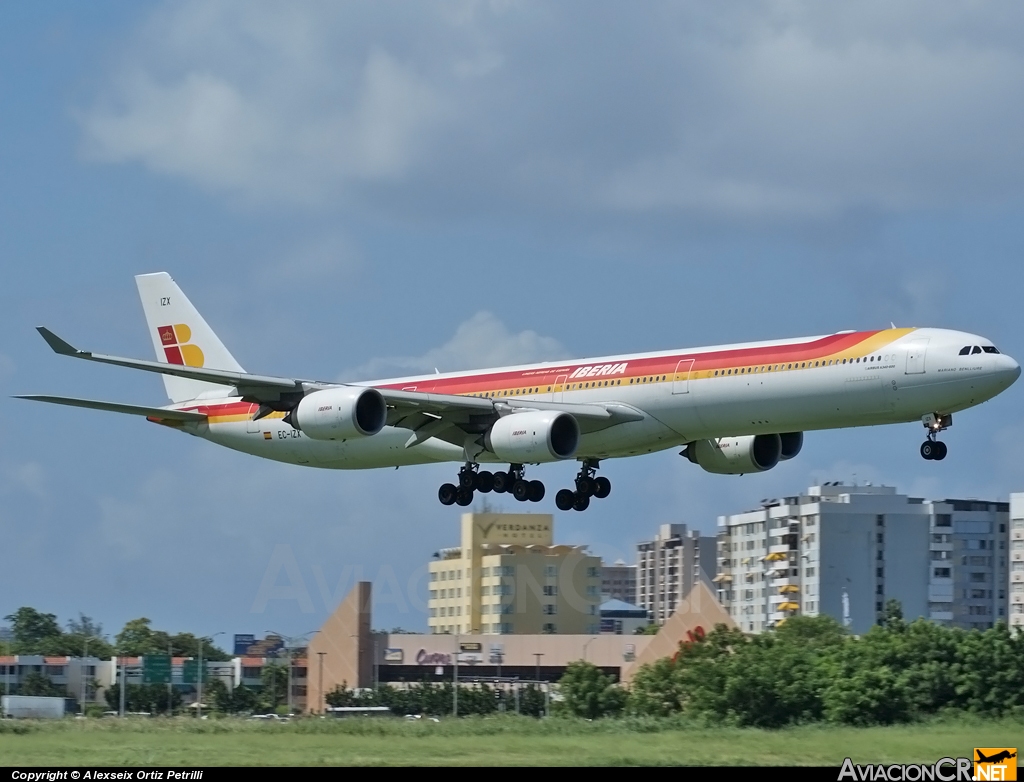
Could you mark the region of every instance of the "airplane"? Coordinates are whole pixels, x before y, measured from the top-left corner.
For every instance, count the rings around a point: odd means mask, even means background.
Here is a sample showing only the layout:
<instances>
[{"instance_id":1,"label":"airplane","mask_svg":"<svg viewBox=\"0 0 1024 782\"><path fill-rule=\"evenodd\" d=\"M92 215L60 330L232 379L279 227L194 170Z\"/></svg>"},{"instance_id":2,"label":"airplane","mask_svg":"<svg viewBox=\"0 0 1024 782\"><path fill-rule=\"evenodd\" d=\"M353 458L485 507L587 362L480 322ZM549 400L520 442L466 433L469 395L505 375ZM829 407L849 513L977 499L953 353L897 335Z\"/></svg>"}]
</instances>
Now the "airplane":
<instances>
[{"instance_id":1,"label":"airplane","mask_svg":"<svg viewBox=\"0 0 1024 782\"><path fill-rule=\"evenodd\" d=\"M1007 760L1016 757L1017 753L1005 749L997 753L990 757L985 756L980 749L975 749L977 756L976 762L992 763L996 764L1004 760Z\"/></svg>"},{"instance_id":2,"label":"airplane","mask_svg":"<svg viewBox=\"0 0 1024 782\"><path fill-rule=\"evenodd\" d=\"M758 474L798 455L806 431L921 421L928 432L919 452L927 460L944 460L948 448L937 436L952 424L952 414L979 405L1009 388L1021 374L1020 365L985 338L965 332L933 328L897 328L564 361L350 383L247 374L166 272L135 277L157 361L137 360L79 350L43 326L37 330L57 354L161 374L171 405L154 407L48 395L24 395L20 398L135 415L242 452L281 462L331 469L366 469L441 462L462 462L456 482L443 484L437 494L443 505L469 506L476 492L511 493L517 501L540 502L546 493L542 481L526 479L525 466L575 460L581 464L573 486L556 492L555 503L560 510L582 510L611 493L610 479L596 475L602 461L682 447L680 454L711 474ZM493 471L480 468L491 464L509 465Z\"/></svg>"}]
</instances>

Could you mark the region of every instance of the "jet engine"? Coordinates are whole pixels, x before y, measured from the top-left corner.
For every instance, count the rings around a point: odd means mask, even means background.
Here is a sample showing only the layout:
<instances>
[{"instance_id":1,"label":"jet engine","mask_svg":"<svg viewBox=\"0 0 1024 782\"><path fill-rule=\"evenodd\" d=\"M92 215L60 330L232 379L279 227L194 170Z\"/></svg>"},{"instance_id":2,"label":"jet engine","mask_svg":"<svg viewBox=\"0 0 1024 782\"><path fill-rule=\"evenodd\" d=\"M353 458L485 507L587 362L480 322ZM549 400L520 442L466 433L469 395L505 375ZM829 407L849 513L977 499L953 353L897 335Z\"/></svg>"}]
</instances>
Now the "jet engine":
<instances>
[{"instance_id":1,"label":"jet engine","mask_svg":"<svg viewBox=\"0 0 1024 782\"><path fill-rule=\"evenodd\" d=\"M741 474L761 472L771 469L781 460L783 451L783 438L776 434L718 438L714 440L700 440L689 444L683 453L692 462L699 465L706 471L719 474Z\"/></svg>"},{"instance_id":2,"label":"jet engine","mask_svg":"<svg viewBox=\"0 0 1024 782\"><path fill-rule=\"evenodd\" d=\"M780 460L784 461L793 458L799 454L802 449L803 441L804 437L802 432L780 433L781 443L781 447Z\"/></svg>"},{"instance_id":3,"label":"jet engine","mask_svg":"<svg viewBox=\"0 0 1024 782\"><path fill-rule=\"evenodd\" d=\"M340 440L377 434L386 425L387 409L384 398L376 389L355 387L335 387L313 392L305 396L285 418L286 422L312 439L319 440Z\"/></svg>"},{"instance_id":4,"label":"jet engine","mask_svg":"<svg viewBox=\"0 0 1024 782\"><path fill-rule=\"evenodd\" d=\"M573 458L579 445L580 434L579 425L573 416L564 412L544 411L532 411L506 415L495 422L485 436L484 446L503 461L515 464L551 462Z\"/></svg>"}]
</instances>

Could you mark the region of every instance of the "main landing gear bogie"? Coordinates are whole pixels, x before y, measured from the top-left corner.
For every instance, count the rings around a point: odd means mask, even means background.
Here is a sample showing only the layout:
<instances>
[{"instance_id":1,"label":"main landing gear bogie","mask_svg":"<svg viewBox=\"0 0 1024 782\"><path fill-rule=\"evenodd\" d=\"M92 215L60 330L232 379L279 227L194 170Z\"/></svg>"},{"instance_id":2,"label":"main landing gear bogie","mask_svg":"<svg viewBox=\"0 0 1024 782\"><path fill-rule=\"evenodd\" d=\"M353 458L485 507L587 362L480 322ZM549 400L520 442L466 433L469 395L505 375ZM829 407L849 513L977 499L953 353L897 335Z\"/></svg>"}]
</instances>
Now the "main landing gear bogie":
<instances>
[{"instance_id":1,"label":"main landing gear bogie","mask_svg":"<svg viewBox=\"0 0 1024 782\"><path fill-rule=\"evenodd\" d=\"M491 473L490 471L478 470L477 464L465 464L459 473L457 486L449 483L443 484L438 491L439 501L445 505L457 504L464 507L472 503L474 492L488 493L492 491L496 493L511 493L516 500L522 502L540 502L544 497L546 492L544 484L537 480L526 480L524 467L520 464L511 464L508 471Z\"/></svg>"},{"instance_id":2,"label":"main landing gear bogie","mask_svg":"<svg viewBox=\"0 0 1024 782\"><path fill-rule=\"evenodd\" d=\"M610 495L611 489L611 483L609 479L603 476L594 476L598 465L597 461L585 460L575 480L575 491L570 489L562 489L555 495L556 506L560 510L566 511L570 510L585 511L589 506L591 498L603 499Z\"/></svg>"},{"instance_id":3,"label":"main landing gear bogie","mask_svg":"<svg viewBox=\"0 0 1024 782\"><path fill-rule=\"evenodd\" d=\"M927 460L941 461L946 457L948 449L945 443L937 440L937 435L952 425L952 415L933 413L923 416L922 422L928 432L926 441L920 447L921 456Z\"/></svg>"}]
</instances>

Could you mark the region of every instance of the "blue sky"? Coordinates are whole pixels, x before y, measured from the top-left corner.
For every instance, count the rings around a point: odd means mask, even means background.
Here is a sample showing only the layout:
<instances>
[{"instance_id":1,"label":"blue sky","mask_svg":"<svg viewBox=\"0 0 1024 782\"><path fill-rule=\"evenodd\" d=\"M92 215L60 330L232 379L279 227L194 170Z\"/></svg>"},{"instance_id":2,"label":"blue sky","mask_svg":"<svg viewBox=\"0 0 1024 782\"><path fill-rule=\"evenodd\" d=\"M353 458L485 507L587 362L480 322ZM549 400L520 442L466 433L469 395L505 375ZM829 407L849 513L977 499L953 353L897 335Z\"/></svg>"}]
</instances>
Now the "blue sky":
<instances>
[{"instance_id":1,"label":"blue sky","mask_svg":"<svg viewBox=\"0 0 1024 782\"><path fill-rule=\"evenodd\" d=\"M564 3L210 2L4 4L0 12L0 327L0 616L26 604L67 617L84 610L112 631L141 614L168 631L301 633L315 628L357 577L376 582L375 626L422 628L425 566L434 551L457 540L457 513L436 503L436 486L453 475L455 465L360 473L324 472L266 463L131 418L10 400L14 393L61 393L140 403L164 403L161 381L124 370L58 360L32 330L44 323L77 345L105 352L148 358L151 348L131 276L161 269L171 273L247 370L264 373L337 378L807 335L896 324L955 327L983 334L1019 360L1024 353L1021 307L1024 209L1024 7L1008 1L972 6L869 2L839 7L814 3ZM917 495L1004 498L1024 486L1024 415L1018 386L983 407L957 415L944 463L919 459L920 425L809 434L801 457L761 476L710 476L671 452L606 465L614 494L584 514L558 514L555 537L632 561L634 544L670 520L712 532L715 518L824 479L885 482ZM552 491L572 479L572 464L534 469Z\"/></svg>"}]
</instances>

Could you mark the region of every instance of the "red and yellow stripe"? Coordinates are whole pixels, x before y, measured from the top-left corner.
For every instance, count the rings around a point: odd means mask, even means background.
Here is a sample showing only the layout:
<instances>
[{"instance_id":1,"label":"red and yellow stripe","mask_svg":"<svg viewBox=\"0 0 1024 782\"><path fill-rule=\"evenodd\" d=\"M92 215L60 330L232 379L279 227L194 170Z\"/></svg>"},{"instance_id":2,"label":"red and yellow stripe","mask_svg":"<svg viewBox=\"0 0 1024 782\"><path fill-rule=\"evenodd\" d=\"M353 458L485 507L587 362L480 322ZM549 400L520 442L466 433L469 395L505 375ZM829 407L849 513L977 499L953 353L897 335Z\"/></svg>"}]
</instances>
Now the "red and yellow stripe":
<instances>
[{"instance_id":1,"label":"red and yellow stripe","mask_svg":"<svg viewBox=\"0 0 1024 782\"><path fill-rule=\"evenodd\" d=\"M382 385L377 387L449 395L465 395L492 398L533 395L602 387L640 385L686 379L694 380L755 373L801 371L847 363L878 354L915 329L905 328L831 335L813 341L775 345L615 360L581 361L541 368L444 377L427 377L412 384L408 382ZM186 409L205 414L211 424L247 421L257 412L259 405L235 401L190 407ZM623 369L608 375L571 377L586 368L613 365ZM284 412L273 412L267 418L283 418Z\"/></svg>"}]
</instances>

